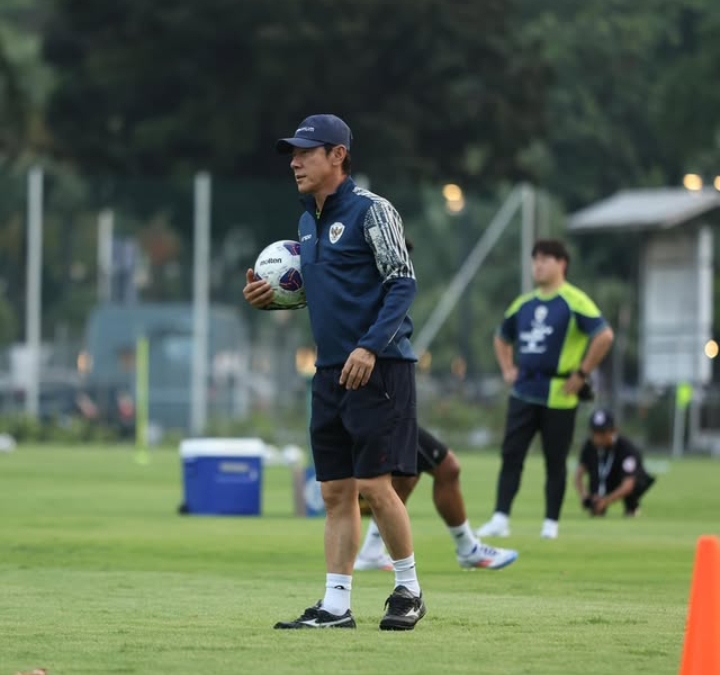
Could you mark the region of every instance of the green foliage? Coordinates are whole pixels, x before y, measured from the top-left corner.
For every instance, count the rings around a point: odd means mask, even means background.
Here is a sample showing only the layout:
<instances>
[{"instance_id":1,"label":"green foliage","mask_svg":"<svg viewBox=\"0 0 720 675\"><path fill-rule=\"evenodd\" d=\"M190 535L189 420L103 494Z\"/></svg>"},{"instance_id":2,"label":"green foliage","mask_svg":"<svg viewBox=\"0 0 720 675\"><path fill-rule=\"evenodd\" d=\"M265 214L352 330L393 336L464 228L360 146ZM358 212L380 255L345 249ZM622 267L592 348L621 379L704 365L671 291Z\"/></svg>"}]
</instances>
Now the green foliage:
<instances>
[{"instance_id":1,"label":"green foliage","mask_svg":"<svg viewBox=\"0 0 720 675\"><path fill-rule=\"evenodd\" d=\"M352 154L362 170L380 181L400 175L405 177L498 179L519 176L518 153L535 137L542 134L542 112L547 73L534 42L519 41L510 4L494 0L472 3L456 0L410 0L390 5L380 0L279 0L275 2L207 0L199 12L196 0L182 0L171 7L124 0L109 5L91 0L55 0L45 36L45 55L60 79L48 109L48 120L59 148L87 169L110 169L121 172L190 172L201 166L220 174L255 177L279 174L281 164L271 151L277 136L290 132L310 111L333 110L350 120L358 143Z\"/></svg>"},{"instance_id":2,"label":"green foliage","mask_svg":"<svg viewBox=\"0 0 720 675\"><path fill-rule=\"evenodd\" d=\"M7 413L0 416L0 429L12 436L18 443L48 443L81 444L118 441L118 432L113 428L75 417L65 416L58 416L51 419L43 420L36 419L23 413Z\"/></svg>"},{"instance_id":3,"label":"green foliage","mask_svg":"<svg viewBox=\"0 0 720 675\"><path fill-rule=\"evenodd\" d=\"M544 40L544 56L552 65L556 79L548 97L549 138L528 157L544 183L572 209L581 207L622 187L679 184L682 173L694 166L717 174L718 142L716 138L719 103L714 82L717 63L718 4L709 0L643 0L639 2L595 0L579 3L555 0L539 3L521 0L524 15L523 32L536 37L552 35L552 39ZM708 147L714 148L708 158Z\"/></svg>"},{"instance_id":4,"label":"green foliage","mask_svg":"<svg viewBox=\"0 0 720 675\"><path fill-rule=\"evenodd\" d=\"M671 388L658 396L653 405L644 408L640 411L639 420L645 433L646 443L653 447L668 447L672 446L673 422L673 414L675 399L675 388Z\"/></svg>"},{"instance_id":5,"label":"green foliage","mask_svg":"<svg viewBox=\"0 0 720 675\"><path fill-rule=\"evenodd\" d=\"M223 437L258 437L270 444L280 446L292 438L297 439L304 443L307 436L307 420L304 413L290 411L282 415L282 421L279 423L277 410L266 410L264 411L253 411L246 419L235 419L229 418L209 420L206 434L210 436Z\"/></svg>"},{"instance_id":6,"label":"green foliage","mask_svg":"<svg viewBox=\"0 0 720 675\"><path fill-rule=\"evenodd\" d=\"M24 132L26 113L24 106L25 102L21 92L18 74L14 68L7 54L6 44L7 39L0 29L0 154L5 155L12 155L17 154Z\"/></svg>"},{"instance_id":7,"label":"green foliage","mask_svg":"<svg viewBox=\"0 0 720 675\"><path fill-rule=\"evenodd\" d=\"M17 338L18 332L18 326L17 315L8 299L2 294L0 294L0 348L10 344Z\"/></svg>"},{"instance_id":8,"label":"green foliage","mask_svg":"<svg viewBox=\"0 0 720 675\"><path fill-rule=\"evenodd\" d=\"M52 76L41 57L41 36L39 28L42 21L42 0L4 0L0 8L0 166L19 163L47 145L43 119L46 96L52 84Z\"/></svg>"},{"instance_id":9,"label":"green foliage","mask_svg":"<svg viewBox=\"0 0 720 675\"><path fill-rule=\"evenodd\" d=\"M717 37L720 32L720 9L716 3L711 3L703 12L700 7L686 13L684 24L684 50L677 50L677 56L668 67L660 86L660 104L652 110L652 120L658 132L664 134L664 144L675 159L677 173L691 172L700 173L709 181L720 172L720 92L714 84L720 65L720 44Z\"/></svg>"},{"instance_id":10,"label":"green foliage","mask_svg":"<svg viewBox=\"0 0 720 675\"><path fill-rule=\"evenodd\" d=\"M180 241L174 267L147 266L154 283L143 292L156 300L190 296L191 275L180 274L191 258L192 205L189 175L202 168L213 171L213 246L222 251L213 262L215 299L238 299L245 269L265 242L293 233L298 207L291 181L282 182L287 163L272 153L274 141L311 111L333 110L347 117L355 131L354 167L372 178L372 187L395 201L417 246L415 257L421 287L413 312L418 327L429 316L472 241L478 240L512 182L528 176L554 194L549 231L563 234L563 214L624 187L676 184L684 171L701 172L707 181L720 173L720 89L714 85L720 65L720 5L714 0L556 0L402 1L393 5L377 0L177 1L172 3L102 2L95 0L5 0L0 8L0 270L8 306L0 299L0 345L20 337L25 285L25 168L43 152L48 175L43 277L44 331L48 337L62 324L77 338L95 297L96 211L109 205L116 209L118 234L141 238L159 222ZM520 288L517 227L501 240L433 346L433 372L447 373L454 357L469 343L472 371L482 375L496 372L489 340L502 310ZM637 240L630 237L586 237L577 242L571 279L594 297L612 323L625 306L633 318L628 354L636 371ZM459 218L444 212L438 186L448 180L459 180L467 194L467 211ZM247 312L248 321L259 321L257 312Z\"/></svg>"},{"instance_id":11,"label":"green foliage","mask_svg":"<svg viewBox=\"0 0 720 675\"><path fill-rule=\"evenodd\" d=\"M506 400L505 396L499 396L491 403L470 399L459 392L445 395L438 401L433 401L432 404L420 405L418 412L419 424L430 429L453 448L474 447L481 446L485 448L490 444L494 446L500 443L503 434L505 418L504 416ZM482 434L482 442L470 441L475 432Z\"/></svg>"},{"instance_id":12,"label":"green foliage","mask_svg":"<svg viewBox=\"0 0 720 675\"><path fill-rule=\"evenodd\" d=\"M718 162L717 87L711 86L717 72L719 9L712 0L590 0L586 2L516 0L512 3L422 0L389 5L379 0L244 2L181 0L170 7L123 0L110 6L90 0L7 1L1 51L0 88L23 89L23 96L6 95L4 101L16 107L0 116L0 135L17 143L17 123L26 127L55 84L46 116L54 138L54 150L87 170L134 173L191 173L203 166L223 175L253 177L278 175L280 166L270 150L277 135L291 129L309 110L334 109L350 118L357 135L356 166L384 183L389 177L482 180L485 187L499 180L533 175L574 209L625 185L676 183L681 172L692 169L715 175ZM37 26L41 26L45 70L39 60ZM24 91L30 82L39 92Z\"/></svg>"},{"instance_id":13,"label":"green foliage","mask_svg":"<svg viewBox=\"0 0 720 675\"><path fill-rule=\"evenodd\" d=\"M43 440L46 436L43 426L40 421L30 416L20 413L15 414L6 414L1 419L0 426L6 434L7 433L19 442L37 442Z\"/></svg>"}]
</instances>

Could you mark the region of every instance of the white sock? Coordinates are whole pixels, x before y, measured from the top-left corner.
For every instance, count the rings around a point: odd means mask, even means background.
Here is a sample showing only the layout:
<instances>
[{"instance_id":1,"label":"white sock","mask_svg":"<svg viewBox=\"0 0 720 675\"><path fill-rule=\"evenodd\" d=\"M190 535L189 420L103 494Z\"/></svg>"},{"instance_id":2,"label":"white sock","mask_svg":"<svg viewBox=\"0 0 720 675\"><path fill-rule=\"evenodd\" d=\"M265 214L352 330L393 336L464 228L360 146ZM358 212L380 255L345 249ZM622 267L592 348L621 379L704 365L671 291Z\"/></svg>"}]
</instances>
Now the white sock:
<instances>
[{"instance_id":1,"label":"white sock","mask_svg":"<svg viewBox=\"0 0 720 675\"><path fill-rule=\"evenodd\" d=\"M492 521L498 525L505 527L509 524L509 516L501 512L495 512L492 517Z\"/></svg>"},{"instance_id":2,"label":"white sock","mask_svg":"<svg viewBox=\"0 0 720 675\"><path fill-rule=\"evenodd\" d=\"M421 591L417 577L414 553L407 557L399 560L393 560L393 565L395 573L395 586L405 586L414 596L419 596Z\"/></svg>"},{"instance_id":3,"label":"white sock","mask_svg":"<svg viewBox=\"0 0 720 675\"><path fill-rule=\"evenodd\" d=\"M467 519L465 522L458 526L452 527L448 526L448 530L455 543L457 552L460 555L468 555L478 543Z\"/></svg>"},{"instance_id":4,"label":"white sock","mask_svg":"<svg viewBox=\"0 0 720 675\"><path fill-rule=\"evenodd\" d=\"M384 544L377 525L375 521L371 518L364 542L359 553L359 557L370 559L379 557L383 552Z\"/></svg>"},{"instance_id":5,"label":"white sock","mask_svg":"<svg viewBox=\"0 0 720 675\"><path fill-rule=\"evenodd\" d=\"M322 602L322 608L332 614L340 616L350 609L352 581L352 576L347 575L327 573L326 578L326 589L324 598Z\"/></svg>"},{"instance_id":6,"label":"white sock","mask_svg":"<svg viewBox=\"0 0 720 675\"><path fill-rule=\"evenodd\" d=\"M558 536L558 521L546 518L543 522L542 531L543 536L550 537L554 538Z\"/></svg>"}]
</instances>

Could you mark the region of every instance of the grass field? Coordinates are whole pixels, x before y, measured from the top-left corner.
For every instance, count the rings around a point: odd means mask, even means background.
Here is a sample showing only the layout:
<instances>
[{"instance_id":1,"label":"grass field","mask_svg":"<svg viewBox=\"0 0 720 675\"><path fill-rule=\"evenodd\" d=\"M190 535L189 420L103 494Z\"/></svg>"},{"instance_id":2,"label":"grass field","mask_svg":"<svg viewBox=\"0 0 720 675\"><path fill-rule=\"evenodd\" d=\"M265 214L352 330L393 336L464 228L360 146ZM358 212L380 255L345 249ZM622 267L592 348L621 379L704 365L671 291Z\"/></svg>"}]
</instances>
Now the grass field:
<instances>
[{"instance_id":1,"label":"grass field","mask_svg":"<svg viewBox=\"0 0 720 675\"><path fill-rule=\"evenodd\" d=\"M520 560L506 570L463 572L457 567L449 536L433 511L426 477L410 502L420 576L429 612L413 633L380 633L376 626L393 583L392 572L362 572L354 576L353 607L358 623L357 631L272 631L275 620L292 618L323 595L322 520L293 518L289 469L275 467L265 470L262 518L206 518L175 515L182 494L178 453L157 450L146 467L133 462L129 449L22 448L0 459L0 675L43 666L53 675L121 673L148 674L280 673L329 675L365 673L570 674L669 674L678 672L695 544L699 534L718 532L720 461L694 459L672 463L645 500L641 518L624 521L617 506L605 519L591 521L583 516L570 490L558 541L539 539L542 510L542 462L531 455L513 517L513 535L506 544L520 549ZM493 455L462 455L464 489L472 522L478 526L491 510L498 459Z\"/></svg>"}]
</instances>

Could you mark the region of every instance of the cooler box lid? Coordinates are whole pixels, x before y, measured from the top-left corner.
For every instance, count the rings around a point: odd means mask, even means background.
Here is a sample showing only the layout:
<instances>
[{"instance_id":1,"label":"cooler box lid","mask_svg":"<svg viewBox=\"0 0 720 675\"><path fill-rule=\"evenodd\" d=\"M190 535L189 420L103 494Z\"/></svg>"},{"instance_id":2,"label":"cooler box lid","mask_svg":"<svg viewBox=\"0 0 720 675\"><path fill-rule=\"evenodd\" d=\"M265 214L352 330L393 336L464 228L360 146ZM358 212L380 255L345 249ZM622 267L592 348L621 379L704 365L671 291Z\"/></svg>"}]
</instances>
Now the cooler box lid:
<instances>
[{"instance_id":1,"label":"cooler box lid","mask_svg":"<svg viewBox=\"0 0 720 675\"><path fill-rule=\"evenodd\" d=\"M198 438L182 440L179 451L182 458L210 457L263 457L265 449L265 442L259 438Z\"/></svg>"}]
</instances>

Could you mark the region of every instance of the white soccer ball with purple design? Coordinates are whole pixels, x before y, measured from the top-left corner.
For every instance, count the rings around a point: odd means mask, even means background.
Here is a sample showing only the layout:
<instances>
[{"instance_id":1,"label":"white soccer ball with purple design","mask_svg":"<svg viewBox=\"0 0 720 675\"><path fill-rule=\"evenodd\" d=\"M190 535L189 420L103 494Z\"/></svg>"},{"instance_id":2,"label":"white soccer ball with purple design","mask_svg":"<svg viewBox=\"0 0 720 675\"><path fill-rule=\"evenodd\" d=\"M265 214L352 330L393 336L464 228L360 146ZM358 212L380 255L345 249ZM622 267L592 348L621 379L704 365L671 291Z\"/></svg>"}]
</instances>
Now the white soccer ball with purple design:
<instances>
[{"instance_id":1,"label":"white soccer ball with purple design","mask_svg":"<svg viewBox=\"0 0 720 675\"><path fill-rule=\"evenodd\" d=\"M272 243L262 250L257 258L254 268L254 274L257 279L263 279L270 284L274 292L274 301L267 309L294 309L306 306L305 291L301 270L300 247L299 242L291 240L281 240Z\"/></svg>"}]
</instances>

